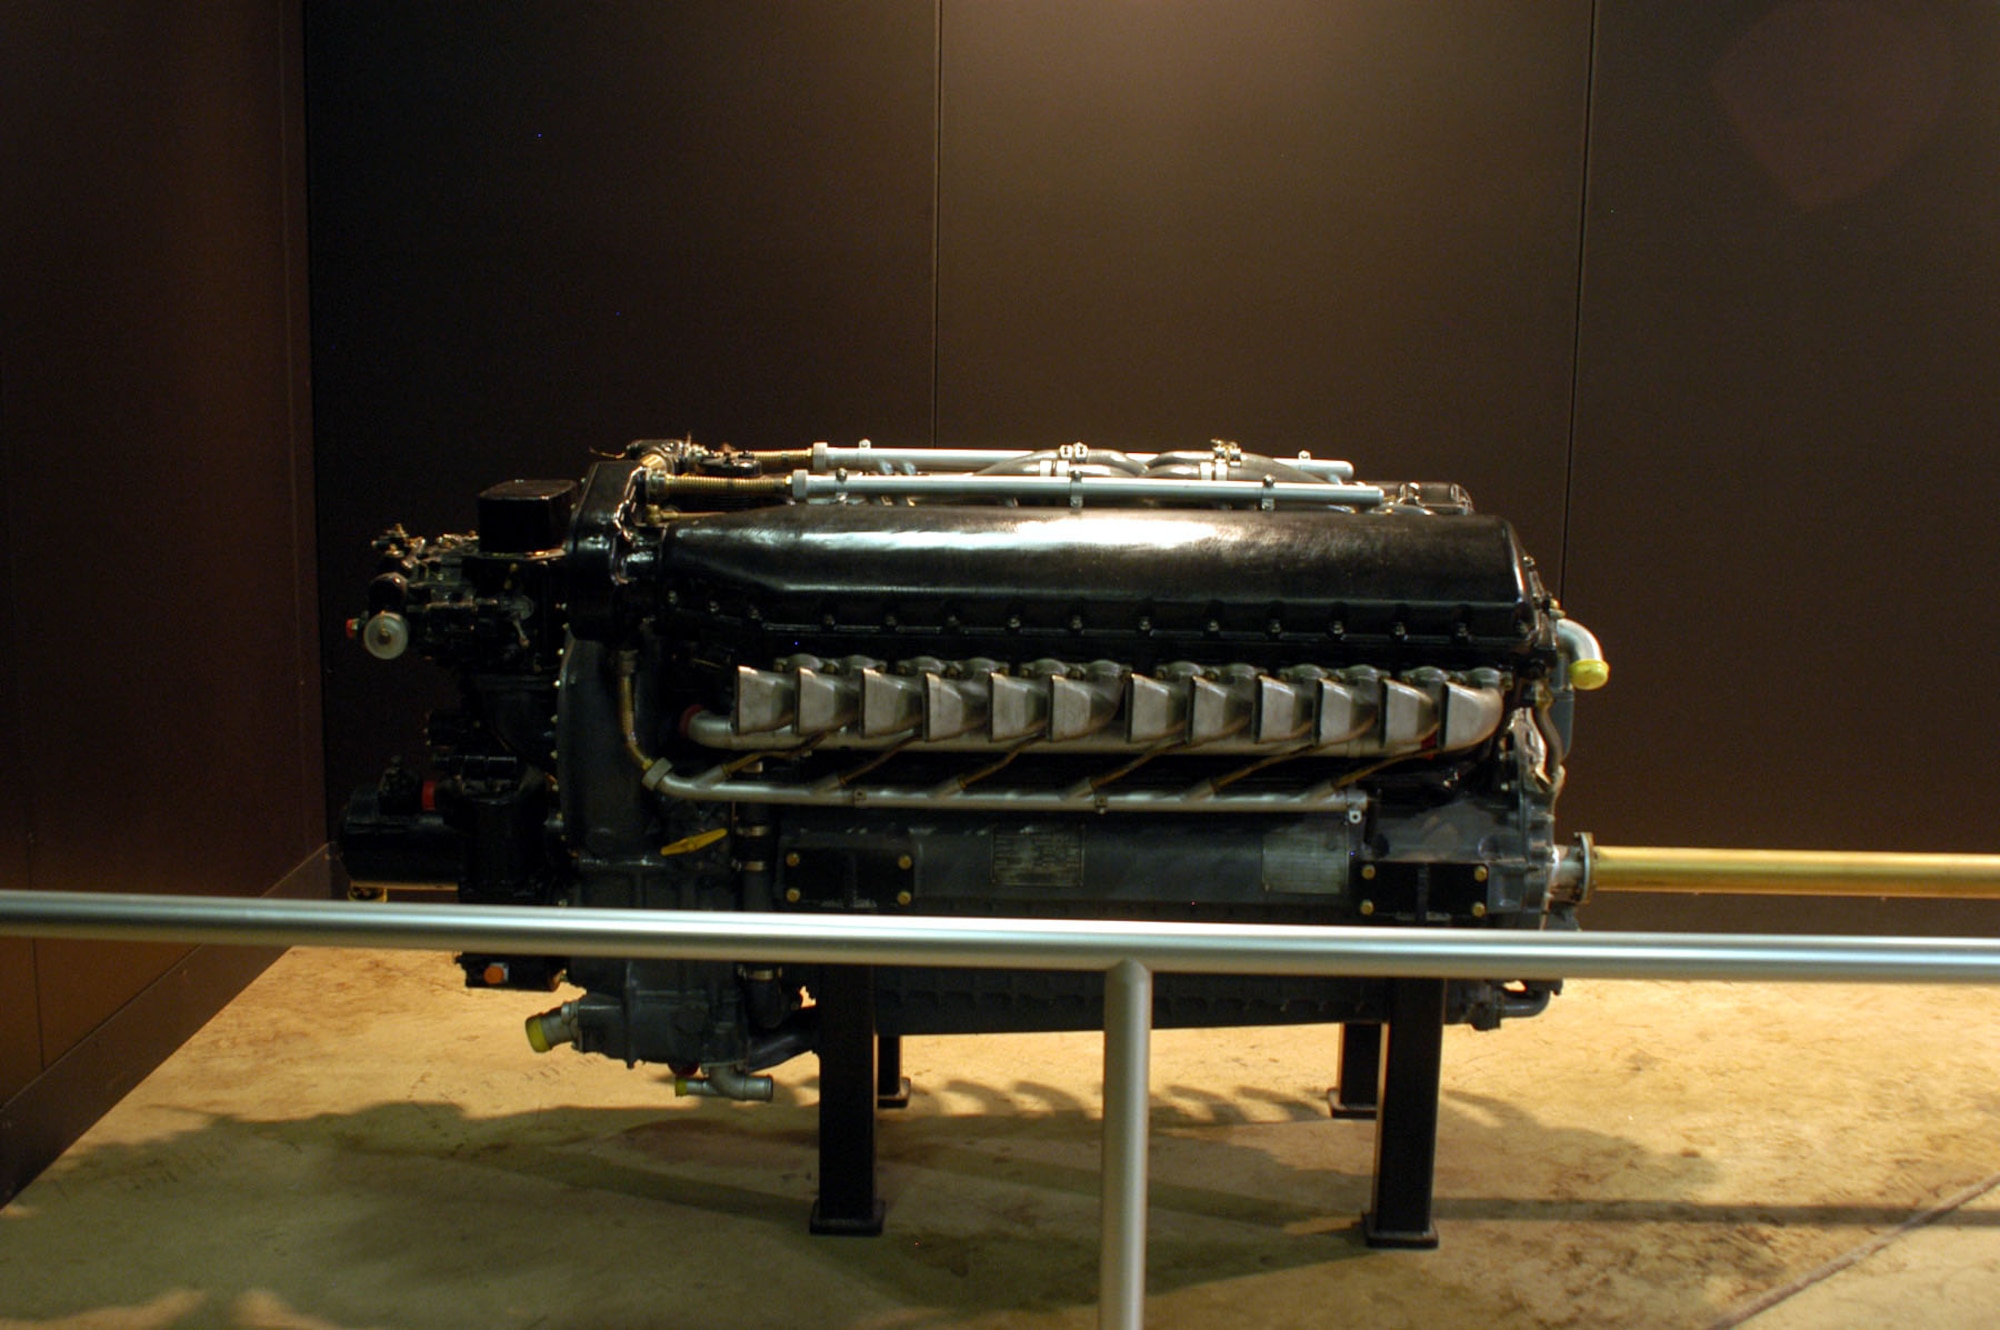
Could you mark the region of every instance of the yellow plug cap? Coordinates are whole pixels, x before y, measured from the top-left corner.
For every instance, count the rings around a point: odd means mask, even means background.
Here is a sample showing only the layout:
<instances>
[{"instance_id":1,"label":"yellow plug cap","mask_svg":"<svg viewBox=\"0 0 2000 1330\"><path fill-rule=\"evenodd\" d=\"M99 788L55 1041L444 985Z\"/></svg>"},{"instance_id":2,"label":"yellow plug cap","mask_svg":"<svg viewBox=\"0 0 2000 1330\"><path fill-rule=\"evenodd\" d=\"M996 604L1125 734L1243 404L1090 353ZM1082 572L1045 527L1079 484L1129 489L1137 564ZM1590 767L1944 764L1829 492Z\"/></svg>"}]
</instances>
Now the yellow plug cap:
<instances>
[{"instance_id":1,"label":"yellow plug cap","mask_svg":"<svg viewBox=\"0 0 2000 1330\"><path fill-rule=\"evenodd\" d=\"M1572 662L1569 669L1569 677L1572 687L1579 691L1590 691L1603 687L1609 680L1609 664L1601 660L1579 659Z\"/></svg>"},{"instance_id":2,"label":"yellow plug cap","mask_svg":"<svg viewBox=\"0 0 2000 1330\"><path fill-rule=\"evenodd\" d=\"M527 1018L525 1025L528 1042L535 1053L548 1053L551 1047L540 1014Z\"/></svg>"}]
</instances>

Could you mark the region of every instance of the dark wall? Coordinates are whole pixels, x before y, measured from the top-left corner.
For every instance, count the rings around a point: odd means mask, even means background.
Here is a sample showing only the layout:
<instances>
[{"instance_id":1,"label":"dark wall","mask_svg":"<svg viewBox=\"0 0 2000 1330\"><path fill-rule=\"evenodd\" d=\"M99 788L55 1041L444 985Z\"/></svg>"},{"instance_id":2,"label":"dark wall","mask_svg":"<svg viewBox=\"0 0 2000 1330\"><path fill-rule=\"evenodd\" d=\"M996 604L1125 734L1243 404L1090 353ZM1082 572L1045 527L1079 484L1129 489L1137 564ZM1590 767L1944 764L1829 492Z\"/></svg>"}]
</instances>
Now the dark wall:
<instances>
[{"instance_id":1,"label":"dark wall","mask_svg":"<svg viewBox=\"0 0 2000 1330\"><path fill-rule=\"evenodd\" d=\"M0 717L0 863L9 884L56 890L259 894L295 877L324 843L306 368L300 38L295 1L181 7L101 0L0 6L0 368L0 444L4 442ZM86 1123L204 1018L218 995L193 980L186 948L39 941L0 949L8 1028L0 1063L0 1196L37 1163L26 1155ZM157 1038L127 1038L118 1065L58 1094L35 1089L88 1055L92 1038L154 997L173 1009ZM170 971L183 977L164 999L158 983Z\"/></svg>"},{"instance_id":2,"label":"dark wall","mask_svg":"<svg viewBox=\"0 0 2000 1330\"><path fill-rule=\"evenodd\" d=\"M1992 849L1984 752L2000 703L1977 683L1997 630L1974 609L1995 592L1993 427L2000 257L1993 249L2000 127L1999 13L1917 0L1664 7L1619 0L1521 7L1336 4L987 4L939 2L859 6L478 7L314 6L311 29L316 309L326 626L356 611L374 530L466 528L478 487L518 473L578 473L590 448L673 431L767 447L868 435L884 443L1186 445L1219 435L1276 451L1311 445L1352 456L1369 476L1455 478L1510 518L1614 656L1613 686L1585 702L1564 821L1610 841ZM410 735L421 670L380 668L336 641L326 655L331 784L336 795ZM1912 915L1771 904L1746 915L1605 904L1598 920L1771 925L1798 918L1894 929Z\"/></svg>"},{"instance_id":3,"label":"dark wall","mask_svg":"<svg viewBox=\"0 0 2000 1330\"><path fill-rule=\"evenodd\" d=\"M939 229L938 438L952 444L1045 446L1077 438L1108 446L1199 446L1218 435L1266 452L1348 456L1369 476L1460 480L1488 507L1508 514L1550 567L1560 554L1590 24L1587 2L1508 7L1348 3L1046 3L945 5L943 12L942 147Z\"/></svg>"},{"instance_id":4,"label":"dark wall","mask_svg":"<svg viewBox=\"0 0 2000 1330\"><path fill-rule=\"evenodd\" d=\"M931 268L936 18L928 0L838 6L717 3L624 6L323 4L308 12L315 380L330 796L335 805L394 750L414 751L417 714L444 696L420 666L382 667L342 637L341 624L363 607L370 539L394 521L422 533L470 529L478 489L516 475L580 475L595 451L672 433L765 446L870 434L887 443L925 438L931 414Z\"/></svg>"},{"instance_id":5,"label":"dark wall","mask_svg":"<svg viewBox=\"0 0 2000 1330\"><path fill-rule=\"evenodd\" d=\"M12 886L29 882L30 840L27 782L21 759L19 736L21 712L17 658L17 638L13 621L13 588L12 545L5 502L0 502L0 884ZM4 1103L41 1073L42 1063L34 942L26 939L0 939L0 1010L12 1014L0 1027L0 1103ZM0 358L0 411L5 403L5 360ZM0 415L0 446L4 446L5 415ZM0 453L0 466L9 454Z\"/></svg>"},{"instance_id":6,"label":"dark wall","mask_svg":"<svg viewBox=\"0 0 2000 1330\"><path fill-rule=\"evenodd\" d=\"M469 527L476 490L513 474L577 474L593 449L671 432L770 448L865 436L892 443L1199 446L1218 434L1271 450L1331 449L1396 474L1452 475L1510 508L1551 561L1559 555L1589 36L1586 4L1457 17L1379 0L1365 4L677 6L624 8L313 6L309 18L317 413L324 619L330 631L360 606L368 538L394 520L425 531ZM329 792L334 800L409 742L415 714L439 693L419 666L382 667L328 631Z\"/></svg>"},{"instance_id":7,"label":"dark wall","mask_svg":"<svg viewBox=\"0 0 2000 1330\"><path fill-rule=\"evenodd\" d=\"M1701 7L1604 5L1595 85L1582 349L1566 596L1615 652L1613 685L1593 700L1565 816L1610 842L1983 851L2000 849L1990 809L1999 788L1986 750L2000 729L2000 695L1981 681L2000 651L2000 624L1988 610L2000 589L2000 470L1993 451L2000 438L2000 172L2000 12L1987 6L1810 4ZM1705 916L1728 925L1779 917L1908 932L1914 914L2000 931L2000 910L1741 905Z\"/></svg>"}]
</instances>

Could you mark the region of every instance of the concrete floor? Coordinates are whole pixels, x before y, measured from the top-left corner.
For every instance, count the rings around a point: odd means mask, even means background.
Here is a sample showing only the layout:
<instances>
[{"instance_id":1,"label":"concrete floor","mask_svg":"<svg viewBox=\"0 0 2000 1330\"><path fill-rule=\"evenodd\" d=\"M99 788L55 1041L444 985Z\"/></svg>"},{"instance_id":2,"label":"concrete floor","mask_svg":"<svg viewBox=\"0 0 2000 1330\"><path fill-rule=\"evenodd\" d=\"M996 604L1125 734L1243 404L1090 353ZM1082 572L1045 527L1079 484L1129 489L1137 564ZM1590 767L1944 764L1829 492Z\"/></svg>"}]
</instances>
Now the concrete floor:
<instances>
[{"instance_id":1,"label":"concrete floor","mask_svg":"<svg viewBox=\"0 0 2000 1330\"><path fill-rule=\"evenodd\" d=\"M879 1240L813 1239L804 1230L815 1174L813 1060L782 1067L773 1106L673 1099L656 1072L527 1048L519 1024L546 996L464 992L453 966L434 954L292 952L0 1214L0 1327L636 1327L640 1326L1069 1327L1095 1324L1098 1038L1089 1035L908 1040L904 1059L920 1093L880 1134L889 1231ZM1327 1120L1321 1099L1337 1046L1331 1029L1160 1033L1155 1040L1151 1324L1226 1326L1993 1326L2000 1309L2000 990L1598 983L1573 985L1546 1016L1487 1034L1448 1032L1438 1171L1439 1252L1370 1252L1354 1235L1372 1164L1372 1125Z\"/></svg>"}]
</instances>

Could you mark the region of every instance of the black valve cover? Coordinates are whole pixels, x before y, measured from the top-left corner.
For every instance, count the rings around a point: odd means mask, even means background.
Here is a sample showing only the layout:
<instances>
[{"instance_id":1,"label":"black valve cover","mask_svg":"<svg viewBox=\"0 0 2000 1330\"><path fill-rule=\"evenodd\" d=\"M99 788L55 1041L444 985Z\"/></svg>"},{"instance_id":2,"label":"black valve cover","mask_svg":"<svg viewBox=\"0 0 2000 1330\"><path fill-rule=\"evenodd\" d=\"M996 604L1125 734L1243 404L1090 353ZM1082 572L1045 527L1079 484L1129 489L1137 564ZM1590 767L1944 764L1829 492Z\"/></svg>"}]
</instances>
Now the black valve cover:
<instances>
[{"instance_id":1,"label":"black valve cover","mask_svg":"<svg viewBox=\"0 0 2000 1330\"><path fill-rule=\"evenodd\" d=\"M1536 590L1510 524L1488 516L1372 512L1108 509L1075 511L1030 507L805 505L685 518L669 524L660 547L658 607L673 633L724 642L752 655L796 650L883 653L892 639L896 655L985 653L1011 658L1086 649L1143 667L1181 655L1214 656L1217 644L1231 644L1230 658L1259 662L1296 657L1307 643L1313 658L1337 664L1347 653L1391 668L1407 659L1449 666L1502 663L1533 653Z\"/></svg>"}]
</instances>

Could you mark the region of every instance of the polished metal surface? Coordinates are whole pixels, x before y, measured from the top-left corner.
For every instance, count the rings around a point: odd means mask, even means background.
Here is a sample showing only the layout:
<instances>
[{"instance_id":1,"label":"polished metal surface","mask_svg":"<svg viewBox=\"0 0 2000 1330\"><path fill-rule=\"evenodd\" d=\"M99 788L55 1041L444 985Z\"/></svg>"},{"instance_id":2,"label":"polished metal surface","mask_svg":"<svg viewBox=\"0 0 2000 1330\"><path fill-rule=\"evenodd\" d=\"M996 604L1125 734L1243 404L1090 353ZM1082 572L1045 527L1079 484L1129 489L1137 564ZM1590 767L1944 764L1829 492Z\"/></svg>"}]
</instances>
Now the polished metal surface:
<instances>
[{"instance_id":1,"label":"polished metal surface","mask_svg":"<svg viewBox=\"0 0 2000 1330\"><path fill-rule=\"evenodd\" d=\"M1289 667L1276 678L1249 666L1176 662L1157 679L1107 660L1072 666L1049 660L1046 672L1018 676L994 661L944 662L928 657L887 671L870 668L833 673L801 666L773 671L738 666L733 703L726 715L706 711L682 720L683 733L703 746L752 750L812 745L816 749L889 747L920 739L922 751L993 751L1033 738L1042 752L1138 752L1165 744L1201 755L1295 748L1297 756L1351 757L1466 750L1492 737L1506 715L1506 694L1483 670L1462 683L1440 671L1412 671L1412 684L1364 665L1338 672L1309 664Z\"/></svg>"},{"instance_id":2,"label":"polished metal surface","mask_svg":"<svg viewBox=\"0 0 2000 1330\"><path fill-rule=\"evenodd\" d=\"M1128 790L1097 787L1086 781L1064 789L996 789L964 785L956 777L927 785L885 785L833 777L810 783L791 783L741 777L724 764L697 775L683 777L663 761L654 763L644 778L648 788L676 799L699 802L746 802L772 805L1006 812L1345 812L1355 820L1368 801L1363 792L1328 780L1295 790L1245 790L1205 780L1171 790Z\"/></svg>"},{"instance_id":3,"label":"polished metal surface","mask_svg":"<svg viewBox=\"0 0 2000 1330\"><path fill-rule=\"evenodd\" d=\"M756 454L767 465L791 466L809 459L812 471L825 472L843 468L873 471L886 467L896 471L905 468L934 473L968 473L1034 456L1037 450L874 447L870 445L851 447L831 446L817 443L808 453L782 452ZM1277 455L1273 458L1290 468L1336 480L1352 478L1353 464L1343 460L1315 458L1304 454L1293 457ZM1157 460L1158 453L1120 451L1124 457L1143 465Z\"/></svg>"},{"instance_id":4,"label":"polished metal surface","mask_svg":"<svg viewBox=\"0 0 2000 1330\"><path fill-rule=\"evenodd\" d=\"M615 910L312 901L92 893L0 891L0 935L264 945L310 945L726 960L752 955L768 962L1107 970L1128 959L1157 971L1253 974L1536 979L1583 978L1878 982L2000 982L2000 939L1884 938L1572 933L1048 920Z\"/></svg>"},{"instance_id":5,"label":"polished metal surface","mask_svg":"<svg viewBox=\"0 0 2000 1330\"><path fill-rule=\"evenodd\" d=\"M2000 855L1722 849L1687 847L1639 847L1596 845L1590 850L1592 892L1663 892L1773 895L1977 899L2000 899Z\"/></svg>"},{"instance_id":6,"label":"polished metal surface","mask_svg":"<svg viewBox=\"0 0 2000 1330\"><path fill-rule=\"evenodd\" d=\"M1149 1090L1153 977L1147 968L1127 959L1108 970L1105 983L1104 1106L1101 1173L1102 1233L1100 1256L1100 1326L1136 1329L1143 1325L1148 1205Z\"/></svg>"},{"instance_id":7,"label":"polished metal surface","mask_svg":"<svg viewBox=\"0 0 2000 1330\"><path fill-rule=\"evenodd\" d=\"M1384 491L1376 486L1328 482L1170 479L1140 476L1101 476L1073 473L1067 476L1005 476L966 474L898 475L863 473L827 476L801 470L793 473L788 491L794 498L811 503L843 499L919 498L1055 500L1081 504L1143 500L1192 504L1240 503L1264 506L1376 506L1384 502Z\"/></svg>"}]
</instances>

